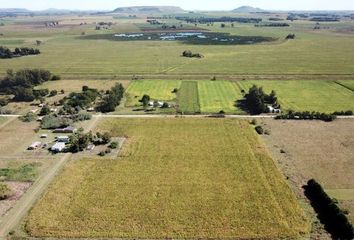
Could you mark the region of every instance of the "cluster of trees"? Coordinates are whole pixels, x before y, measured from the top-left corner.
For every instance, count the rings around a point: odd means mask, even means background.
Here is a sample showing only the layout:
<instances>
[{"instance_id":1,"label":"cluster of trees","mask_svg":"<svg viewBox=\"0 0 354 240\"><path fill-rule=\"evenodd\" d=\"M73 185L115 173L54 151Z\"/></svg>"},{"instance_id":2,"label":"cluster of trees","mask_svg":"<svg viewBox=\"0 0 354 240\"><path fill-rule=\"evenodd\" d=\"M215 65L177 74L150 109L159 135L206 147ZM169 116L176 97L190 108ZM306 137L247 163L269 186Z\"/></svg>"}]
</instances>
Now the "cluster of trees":
<instances>
[{"instance_id":1,"label":"cluster of trees","mask_svg":"<svg viewBox=\"0 0 354 240\"><path fill-rule=\"evenodd\" d=\"M107 132L102 134L102 133L97 132L96 134L92 134L92 132L87 133L83 133L83 131L80 131L70 136L69 149L67 149L71 152L75 153L83 151L88 147L91 142L95 145L103 145L108 144L111 140L111 135Z\"/></svg>"},{"instance_id":2,"label":"cluster of trees","mask_svg":"<svg viewBox=\"0 0 354 240\"><path fill-rule=\"evenodd\" d=\"M30 55L36 55L40 54L40 50L38 49L24 47L20 48L15 48L15 51L11 51L10 49L6 47L0 46L0 58L3 59L9 59L14 57L18 57Z\"/></svg>"},{"instance_id":3,"label":"cluster of trees","mask_svg":"<svg viewBox=\"0 0 354 240\"><path fill-rule=\"evenodd\" d=\"M23 101L30 102L36 99L38 99L49 94L48 89L34 90L34 87L39 85L47 81L59 78L61 78L57 76L53 76L50 71L39 69L23 69L25 70L20 70L15 73L11 70L8 70L6 75L2 81L0 81L0 93L5 94L14 95L13 100L18 101Z\"/></svg>"},{"instance_id":4,"label":"cluster of trees","mask_svg":"<svg viewBox=\"0 0 354 240\"><path fill-rule=\"evenodd\" d=\"M77 93L73 92L68 95L67 100L66 104L74 108L79 107L82 109L87 107L91 105L97 98L100 95L98 90L96 89L89 88L88 86L84 86L82 87L82 91L81 93Z\"/></svg>"},{"instance_id":5,"label":"cluster of trees","mask_svg":"<svg viewBox=\"0 0 354 240\"><path fill-rule=\"evenodd\" d=\"M307 186L304 186L305 194L310 201L316 212L317 212L318 216L322 223L324 223L325 227L328 231L332 235L334 239L354 239L354 231L353 227L344 213L337 205L335 201L329 197L320 184L313 179L308 181Z\"/></svg>"},{"instance_id":6,"label":"cluster of trees","mask_svg":"<svg viewBox=\"0 0 354 240\"><path fill-rule=\"evenodd\" d=\"M249 91L245 96L245 100L244 102L247 109L251 114L259 114L268 112L268 105L271 105L275 107L280 108L279 104L277 102L277 98L276 93L273 89L269 95L264 92L262 87L259 87L255 85L253 85L249 90Z\"/></svg>"},{"instance_id":7,"label":"cluster of trees","mask_svg":"<svg viewBox=\"0 0 354 240\"><path fill-rule=\"evenodd\" d=\"M263 24L256 24L255 27L287 27L291 26L287 23L267 23Z\"/></svg>"},{"instance_id":8,"label":"cluster of trees","mask_svg":"<svg viewBox=\"0 0 354 240\"><path fill-rule=\"evenodd\" d=\"M116 107L120 104L122 97L123 99L124 93L124 88L122 84L120 83L116 83L114 87L109 91L108 91L106 96L104 97L102 101L98 107L98 110L104 113L111 112L115 111Z\"/></svg>"},{"instance_id":9,"label":"cluster of trees","mask_svg":"<svg viewBox=\"0 0 354 240\"><path fill-rule=\"evenodd\" d=\"M275 117L277 118L274 119L279 119L298 120L320 120L328 122L333 121L336 119L336 115L335 114L331 114L316 112L311 112L307 111L301 112L296 112L291 110L286 113L281 114Z\"/></svg>"},{"instance_id":10,"label":"cluster of trees","mask_svg":"<svg viewBox=\"0 0 354 240\"><path fill-rule=\"evenodd\" d=\"M185 21L188 23L192 23L209 24L219 22L230 22L249 23L257 23L262 22L262 19L260 18L250 18L230 17L214 17L216 18L210 17L195 17L197 18L189 17L184 17L180 16L175 18L180 21Z\"/></svg>"},{"instance_id":11,"label":"cluster of trees","mask_svg":"<svg viewBox=\"0 0 354 240\"><path fill-rule=\"evenodd\" d=\"M189 50L185 50L182 54L183 57L194 58L203 58L203 55L199 53L194 53Z\"/></svg>"}]
</instances>

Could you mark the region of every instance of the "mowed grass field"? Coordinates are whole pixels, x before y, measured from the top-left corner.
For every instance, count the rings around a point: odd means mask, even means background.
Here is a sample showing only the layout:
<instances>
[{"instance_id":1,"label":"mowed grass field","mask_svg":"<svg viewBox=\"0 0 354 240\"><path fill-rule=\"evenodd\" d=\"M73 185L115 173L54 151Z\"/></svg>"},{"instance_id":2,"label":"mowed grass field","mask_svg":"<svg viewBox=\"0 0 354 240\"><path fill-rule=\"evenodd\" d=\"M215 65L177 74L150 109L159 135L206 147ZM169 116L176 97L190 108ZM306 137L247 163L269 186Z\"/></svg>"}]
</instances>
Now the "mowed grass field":
<instances>
[{"instance_id":1,"label":"mowed grass field","mask_svg":"<svg viewBox=\"0 0 354 240\"><path fill-rule=\"evenodd\" d=\"M183 113L199 113L200 111L199 97L198 88L198 83L194 81L183 81L180 88L178 92L178 110Z\"/></svg>"},{"instance_id":2,"label":"mowed grass field","mask_svg":"<svg viewBox=\"0 0 354 240\"><path fill-rule=\"evenodd\" d=\"M31 237L107 237L151 239L164 238L264 238L298 237L309 232L309 224L295 197L264 146L248 122L228 119L106 119L97 130L110 132L115 136L128 136L127 140L118 159L84 159L71 162L50 187L47 192L32 209L27 219L26 228Z\"/></svg>"},{"instance_id":3,"label":"mowed grass field","mask_svg":"<svg viewBox=\"0 0 354 240\"><path fill-rule=\"evenodd\" d=\"M338 83L346 87L354 92L354 79L353 81L349 80L345 81L337 81Z\"/></svg>"},{"instance_id":4,"label":"mowed grass field","mask_svg":"<svg viewBox=\"0 0 354 240\"><path fill-rule=\"evenodd\" d=\"M138 80L132 82L126 90L126 98L127 96L126 106L131 107L140 106L139 100L146 94L150 96L152 100L168 101L172 101L176 99L176 94L172 92L175 88L179 90L182 81L172 81L174 80L168 81L159 80L151 81L144 81Z\"/></svg>"},{"instance_id":5,"label":"mowed grass field","mask_svg":"<svg viewBox=\"0 0 354 240\"><path fill-rule=\"evenodd\" d=\"M246 114L236 106L236 102L243 99L241 91L243 88L247 93L249 89L254 84L263 88L268 93L275 90L283 110L310 111L315 111L331 113L337 111L341 111L354 110L354 92L348 89L351 85L352 81L341 81L342 86L334 81L317 81L313 80L293 81L277 80L271 81L267 80L247 81L182 81L160 80L156 81L148 80L133 81L127 90L128 101L126 106L135 106L144 94L150 95L153 99L160 100L173 100L177 96L171 91L175 88L179 88L181 92L178 95L178 100L184 112L195 112L199 104L201 113L217 113L221 111L231 114ZM194 92L185 92L188 89Z\"/></svg>"},{"instance_id":6,"label":"mowed grass field","mask_svg":"<svg viewBox=\"0 0 354 240\"><path fill-rule=\"evenodd\" d=\"M278 99L284 111L290 109L298 111L317 111L330 113L338 111L354 110L354 92L332 81L240 81L239 83L242 89L246 91L254 84L258 86L262 86L264 90L268 93L272 90L276 91Z\"/></svg>"},{"instance_id":7,"label":"mowed grass field","mask_svg":"<svg viewBox=\"0 0 354 240\"><path fill-rule=\"evenodd\" d=\"M217 113L221 111L228 113L245 113L236 107L236 101L242 99L241 90L235 82L225 81L200 81L198 83L200 100L201 108L202 112L207 113Z\"/></svg>"}]
</instances>

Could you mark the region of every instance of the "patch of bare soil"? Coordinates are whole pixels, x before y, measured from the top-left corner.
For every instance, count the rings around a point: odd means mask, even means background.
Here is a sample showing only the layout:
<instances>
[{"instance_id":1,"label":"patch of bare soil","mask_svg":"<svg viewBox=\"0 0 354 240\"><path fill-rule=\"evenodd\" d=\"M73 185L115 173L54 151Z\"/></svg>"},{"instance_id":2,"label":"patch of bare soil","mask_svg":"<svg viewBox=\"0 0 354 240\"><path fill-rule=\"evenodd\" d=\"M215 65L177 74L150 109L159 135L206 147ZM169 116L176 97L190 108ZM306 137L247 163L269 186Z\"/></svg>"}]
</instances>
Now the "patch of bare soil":
<instances>
[{"instance_id":1,"label":"patch of bare soil","mask_svg":"<svg viewBox=\"0 0 354 240\"><path fill-rule=\"evenodd\" d=\"M14 206L17 201L29 188L32 184L33 183L27 182L5 182L10 188L12 190L12 194L8 199L0 201L0 217L4 215Z\"/></svg>"}]
</instances>

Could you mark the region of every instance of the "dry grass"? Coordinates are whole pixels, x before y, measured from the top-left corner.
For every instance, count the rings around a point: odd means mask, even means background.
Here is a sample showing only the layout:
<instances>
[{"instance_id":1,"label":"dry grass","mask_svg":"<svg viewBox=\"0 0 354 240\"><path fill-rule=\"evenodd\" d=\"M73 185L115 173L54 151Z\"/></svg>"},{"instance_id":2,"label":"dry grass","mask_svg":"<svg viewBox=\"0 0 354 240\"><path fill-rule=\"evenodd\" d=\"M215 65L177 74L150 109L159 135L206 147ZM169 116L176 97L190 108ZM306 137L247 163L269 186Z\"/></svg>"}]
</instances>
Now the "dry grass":
<instances>
[{"instance_id":1,"label":"dry grass","mask_svg":"<svg viewBox=\"0 0 354 240\"><path fill-rule=\"evenodd\" d=\"M316 179L325 187L329 194L338 199L342 205L348 207L351 211L353 220L354 199L353 195L354 185L354 150L353 146L354 142L354 127L353 120L338 120L328 123L317 121L285 121L265 120L267 128L271 130L271 135L263 137L274 156L279 162L287 176L289 176L295 187L300 191L302 185L308 180L312 178ZM284 149L285 153L279 151Z\"/></svg>"},{"instance_id":2,"label":"dry grass","mask_svg":"<svg viewBox=\"0 0 354 240\"><path fill-rule=\"evenodd\" d=\"M27 229L31 236L62 237L112 237L145 238L262 238L297 237L309 231L307 221L294 195L283 179L266 149L247 122L234 120L196 119L106 119L99 128L118 136L128 136L128 140L119 159L87 159L72 162L58 178L31 212L27 220Z\"/></svg>"}]
</instances>

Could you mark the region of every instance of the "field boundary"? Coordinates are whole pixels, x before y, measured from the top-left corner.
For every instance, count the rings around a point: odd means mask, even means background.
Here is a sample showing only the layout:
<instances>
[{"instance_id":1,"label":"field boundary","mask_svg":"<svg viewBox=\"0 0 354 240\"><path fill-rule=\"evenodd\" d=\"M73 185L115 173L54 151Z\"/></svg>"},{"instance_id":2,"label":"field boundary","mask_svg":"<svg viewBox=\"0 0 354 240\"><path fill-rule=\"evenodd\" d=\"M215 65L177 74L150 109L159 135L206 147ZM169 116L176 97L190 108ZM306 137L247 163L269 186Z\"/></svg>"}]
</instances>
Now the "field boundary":
<instances>
[{"instance_id":1,"label":"field boundary","mask_svg":"<svg viewBox=\"0 0 354 240\"><path fill-rule=\"evenodd\" d=\"M353 89L350 87L340 82L336 81L333 82L335 83L353 92L354 92L354 89Z\"/></svg>"}]
</instances>

